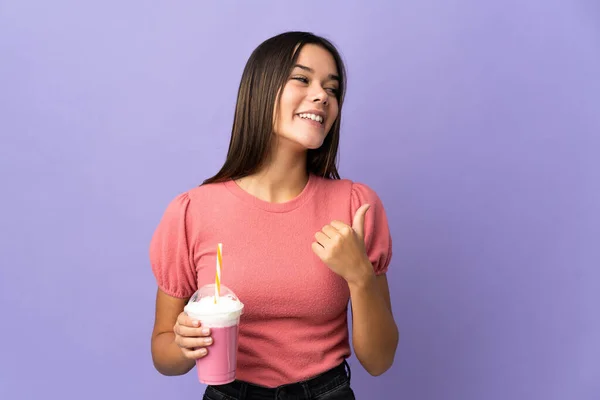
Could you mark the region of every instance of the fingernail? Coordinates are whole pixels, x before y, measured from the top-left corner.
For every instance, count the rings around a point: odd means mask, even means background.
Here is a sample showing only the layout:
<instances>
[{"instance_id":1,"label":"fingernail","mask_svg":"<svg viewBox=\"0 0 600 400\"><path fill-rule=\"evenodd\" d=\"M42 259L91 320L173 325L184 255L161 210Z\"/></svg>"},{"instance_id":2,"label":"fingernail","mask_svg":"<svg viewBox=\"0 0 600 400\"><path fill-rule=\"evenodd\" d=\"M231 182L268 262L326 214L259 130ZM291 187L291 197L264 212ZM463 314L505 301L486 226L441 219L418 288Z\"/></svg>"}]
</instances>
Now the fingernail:
<instances>
[{"instance_id":1,"label":"fingernail","mask_svg":"<svg viewBox=\"0 0 600 400\"><path fill-rule=\"evenodd\" d=\"M202 334L207 335L211 332L210 331L208 328L204 328L203 330L202 328Z\"/></svg>"},{"instance_id":2,"label":"fingernail","mask_svg":"<svg viewBox=\"0 0 600 400\"><path fill-rule=\"evenodd\" d=\"M199 352L200 355L205 355L207 352L207 350L203 348L203 350L202 348Z\"/></svg>"},{"instance_id":3,"label":"fingernail","mask_svg":"<svg viewBox=\"0 0 600 400\"><path fill-rule=\"evenodd\" d=\"M197 327L201 324L200 323L199 321L193 321L193 325Z\"/></svg>"},{"instance_id":4,"label":"fingernail","mask_svg":"<svg viewBox=\"0 0 600 400\"><path fill-rule=\"evenodd\" d=\"M207 344L211 344L212 342L212 338L206 338L205 340L204 338L204 343Z\"/></svg>"}]
</instances>

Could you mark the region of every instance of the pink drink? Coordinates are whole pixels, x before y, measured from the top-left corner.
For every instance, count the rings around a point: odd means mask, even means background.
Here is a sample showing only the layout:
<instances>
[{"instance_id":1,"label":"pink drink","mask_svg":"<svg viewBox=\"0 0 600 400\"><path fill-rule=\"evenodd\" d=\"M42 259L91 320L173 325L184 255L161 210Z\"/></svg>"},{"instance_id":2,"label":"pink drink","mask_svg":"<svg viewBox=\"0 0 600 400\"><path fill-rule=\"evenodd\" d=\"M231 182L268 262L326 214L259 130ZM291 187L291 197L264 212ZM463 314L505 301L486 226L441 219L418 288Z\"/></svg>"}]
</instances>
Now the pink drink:
<instances>
[{"instance_id":1,"label":"pink drink","mask_svg":"<svg viewBox=\"0 0 600 400\"><path fill-rule=\"evenodd\" d=\"M244 306L230 289L222 285L220 295L216 297L214 283L203 287L194 294L183 310L192 318L199 321L203 327L209 328L213 343L207 347L208 353L196 361L199 382L209 385L220 385L229 383L235 380L237 361L238 337L240 317Z\"/></svg>"},{"instance_id":2,"label":"pink drink","mask_svg":"<svg viewBox=\"0 0 600 400\"><path fill-rule=\"evenodd\" d=\"M231 382L235 379L238 343L238 324L227 327L217 327L211 328L211 336L213 339L213 344L208 347L208 354L204 357L196 361L198 376L200 382L208 385L219 385Z\"/></svg>"}]
</instances>

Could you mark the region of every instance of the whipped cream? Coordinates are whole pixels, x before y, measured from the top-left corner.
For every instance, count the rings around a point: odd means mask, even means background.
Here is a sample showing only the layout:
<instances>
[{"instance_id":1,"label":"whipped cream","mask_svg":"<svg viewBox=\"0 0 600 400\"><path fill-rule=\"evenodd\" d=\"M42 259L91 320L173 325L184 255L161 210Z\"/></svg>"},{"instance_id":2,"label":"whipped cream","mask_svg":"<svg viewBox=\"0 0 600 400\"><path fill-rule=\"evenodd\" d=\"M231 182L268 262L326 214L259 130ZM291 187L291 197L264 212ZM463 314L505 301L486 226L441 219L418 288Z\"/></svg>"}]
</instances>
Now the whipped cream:
<instances>
[{"instance_id":1,"label":"whipped cream","mask_svg":"<svg viewBox=\"0 0 600 400\"><path fill-rule=\"evenodd\" d=\"M238 300L228 296L220 296L216 304L212 296L202 297L198 302L190 302L184 307L184 311L191 317L200 321L204 326L213 327L225 327L234 325L239 323L239 318L242 312L244 305Z\"/></svg>"}]
</instances>

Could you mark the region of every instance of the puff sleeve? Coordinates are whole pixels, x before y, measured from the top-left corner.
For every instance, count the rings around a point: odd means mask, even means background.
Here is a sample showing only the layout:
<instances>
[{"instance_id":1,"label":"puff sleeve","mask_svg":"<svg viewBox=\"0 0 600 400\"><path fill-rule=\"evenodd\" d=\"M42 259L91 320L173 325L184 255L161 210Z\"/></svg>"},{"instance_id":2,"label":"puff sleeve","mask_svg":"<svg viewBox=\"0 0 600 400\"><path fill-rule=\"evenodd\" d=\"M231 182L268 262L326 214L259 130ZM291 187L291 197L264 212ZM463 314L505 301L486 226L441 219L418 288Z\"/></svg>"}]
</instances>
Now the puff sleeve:
<instances>
[{"instance_id":1,"label":"puff sleeve","mask_svg":"<svg viewBox=\"0 0 600 400\"><path fill-rule=\"evenodd\" d=\"M359 208L364 204L370 204L371 206L365 216L365 243L367 254L373 266L376 275L381 275L387 272L392 255L392 240L385 210L379 197L371 188L364 184L357 183L353 183L351 194L351 220Z\"/></svg>"},{"instance_id":2,"label":"puff sleeve","mask_svg":"<svg viewBox=\"0 0 600 400\"><path fill-rule=\"evenodd\" d=\"M188 298L197 290L197 275L193 259L192 244L190 240L190 221L188 210L191 202L187 192L179 195L169 203L153 235L150 243L149 254L152 271L160 289L170 296L181 298Z\"/></svg>"}]
</instances>

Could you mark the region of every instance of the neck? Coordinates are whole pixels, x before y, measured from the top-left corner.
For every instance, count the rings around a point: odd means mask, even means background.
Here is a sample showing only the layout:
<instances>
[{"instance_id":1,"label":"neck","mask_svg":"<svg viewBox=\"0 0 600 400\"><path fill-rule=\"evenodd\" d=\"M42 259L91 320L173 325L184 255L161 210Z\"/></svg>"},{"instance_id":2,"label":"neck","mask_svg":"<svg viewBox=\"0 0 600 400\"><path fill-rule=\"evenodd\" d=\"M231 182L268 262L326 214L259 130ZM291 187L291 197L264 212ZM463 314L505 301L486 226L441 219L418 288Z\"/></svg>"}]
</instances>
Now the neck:
<instances>
[{"instance_id":1,"label":"neck","mask_svg":"<svg viewBox=\"0 0 600 400\"><path fill-rule=\"evenodd\" d=\"M281 203L289 201L298 196L302 191L306 185L309 177L306 168L306 151L291 151L291 149L285 149L282 143L276 143L264 167L257 172L253 174L237 180L237 184L247 192L265 201L276 203Z\"/></svg>"}]
</instances>

